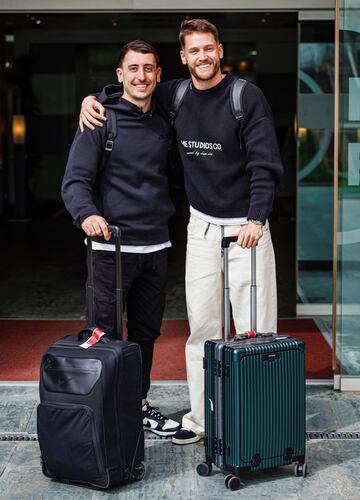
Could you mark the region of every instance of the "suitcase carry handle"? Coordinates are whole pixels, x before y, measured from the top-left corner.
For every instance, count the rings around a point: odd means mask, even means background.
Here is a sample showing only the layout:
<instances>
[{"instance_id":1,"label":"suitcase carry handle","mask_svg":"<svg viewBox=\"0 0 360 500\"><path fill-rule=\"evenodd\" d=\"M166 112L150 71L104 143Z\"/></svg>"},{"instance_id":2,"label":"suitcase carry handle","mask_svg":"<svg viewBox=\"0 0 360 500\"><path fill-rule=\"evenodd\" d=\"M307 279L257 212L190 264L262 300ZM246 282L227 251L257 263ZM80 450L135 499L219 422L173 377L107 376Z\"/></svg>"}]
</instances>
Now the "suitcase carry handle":
<instances>
[{"instance_id":1,"label":"suitcase carry handle","mask_svg":"<svg viewBox=\"0 0 360 500\"><path fill-rule=\"evenodd\" d=\"M224 252L224 292L223 290L224 298L224 339L225 341L229 340L230 332L230 298L229 277L228 254L230 243L236 242L238 238L237 236L230 236L228 237L223 237L221 243L222 248ZM250 331L239 335L245 335L241 337L237 340L241 340L244 338L256 337L257 321L256 284L256 247L251 247L251 274L250 297Z\"/></svg>"},{"instance_id":2,"label":"suitcase carry handle","mask_svg":"<svg viewBox=\"0 0 360 500\"><path fill-rule=\"evenodd\" d=\"M116 338L122 339L122 305L123 301L121 266L121 232L119 226L108 225L108 229L114 237L115 241L116 274L116 324L117 322L116 331ZM90 326L95 326L94 291L93 255L92 242L92 237L87 236L87 258L88 279L86 293L88 309L88 319Z\"/></svg>"},{"instance_id":3,"label":"suitcase carry handle","mask_svg":"<svg viewBox=\"0 0 360 500\"><path fill-rule=\"evenodd\" d=\"M235 335L233 339L235 341L239 341L246 340L250 338L268 338L272 339L276 335L273 333L259 333L252 331L248 331L250 332L245 332L238 334Z\"/></svg>"}]
</instances>

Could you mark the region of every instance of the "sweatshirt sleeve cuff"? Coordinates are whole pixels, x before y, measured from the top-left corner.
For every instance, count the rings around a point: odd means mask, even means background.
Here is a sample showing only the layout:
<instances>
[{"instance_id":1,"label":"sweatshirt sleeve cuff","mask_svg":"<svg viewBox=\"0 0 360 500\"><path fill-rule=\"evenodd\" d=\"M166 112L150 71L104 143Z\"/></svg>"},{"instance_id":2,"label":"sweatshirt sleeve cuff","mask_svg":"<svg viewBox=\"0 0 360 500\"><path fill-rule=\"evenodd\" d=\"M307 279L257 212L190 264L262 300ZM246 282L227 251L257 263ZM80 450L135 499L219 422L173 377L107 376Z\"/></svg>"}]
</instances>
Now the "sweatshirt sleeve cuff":
<instances>
[{"instance_id":1,"label":"sweatshirt sleeve cuff","mask_svg":"<svg viewBox=\"0 0 360 500\"><path fill-rule=\"evenodd\" d=\"M264 224L265 224L268 217L268 211L256 209L254 208L250 208L247 216L247 220L252 219L260 221Z\"/></svg>"}]
</instances>

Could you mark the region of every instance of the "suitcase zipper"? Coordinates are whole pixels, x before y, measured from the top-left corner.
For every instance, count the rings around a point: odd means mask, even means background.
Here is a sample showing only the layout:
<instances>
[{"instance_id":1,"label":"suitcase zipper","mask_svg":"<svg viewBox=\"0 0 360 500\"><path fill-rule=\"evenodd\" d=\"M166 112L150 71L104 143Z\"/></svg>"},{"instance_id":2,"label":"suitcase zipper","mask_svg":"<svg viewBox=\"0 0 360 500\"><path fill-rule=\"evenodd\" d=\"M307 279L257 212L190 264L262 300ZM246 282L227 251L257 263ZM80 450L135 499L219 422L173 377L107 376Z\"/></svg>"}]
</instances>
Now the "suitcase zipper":
<instances>
[{"instance_id":1,"label":"suitcase zipper","mask_svg":"<svg viewBox=\"0 0 360 500\"><path fill-rule=\"evenodd\" d=\"M129 479L131 479L132 469L132 465L134 464L127 464L126 465L125 460L122 453L121 442L121 438L118 425L117 427L116 425L116 430L118 446L119 458L123 465L122 472L123 470L123 479L126 480L127 476L128 473L129 475ZM115 410L116 422L118 422L119 421L118 416L118 405L117 392L116 390L114 396L115 406ZM113 350L103 345L98 347L98 348L107 350L113 352ZM116 365L116 378L117 378L119 366L117 362ZM135 452L136 453L137 451L137 446ZM128 466L128 465L130 466L130 470Z\"/></svg>"},{"instance_id":2,"label":"suitcase zipper","mask_svg":"<svg viewBox=\"0 0 360 500\"><path fill-rule=\"evenodd\" d=\"M71 368L66 367L66 369L57 368L53 367L51 362L47 363L46 362L44 367L46 371L58 372L65 373L63 372L70 373L96 373L99 371L95 369L78 369L74 368L70 369Z\"/></svg>"}]
</instances>

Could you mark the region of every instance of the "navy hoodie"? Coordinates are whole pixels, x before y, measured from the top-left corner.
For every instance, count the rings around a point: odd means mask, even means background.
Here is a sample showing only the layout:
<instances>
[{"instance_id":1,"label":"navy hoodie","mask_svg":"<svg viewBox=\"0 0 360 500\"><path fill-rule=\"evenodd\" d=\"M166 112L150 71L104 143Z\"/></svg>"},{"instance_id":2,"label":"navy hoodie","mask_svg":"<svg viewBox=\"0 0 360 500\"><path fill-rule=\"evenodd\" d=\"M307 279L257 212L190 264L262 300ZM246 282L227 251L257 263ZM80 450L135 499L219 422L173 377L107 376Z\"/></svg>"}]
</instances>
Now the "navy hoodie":
<instances>
[{"instance_id":1,"label":"navy hoodie","mask_svg":"<svg viewBox=\"0 0 360 500\"><path fill-rule=\"evenodd\" d=\"M137 106L122 98L118 86L110 86L104 88L100 98L105 107L115 109L117 121L117 136L111 153L103 171L99 173L99 166L103 155L106 136L106 127L97 127L93 130L85 129L83 133L78 129L71 147L62 186L62 195L66 208L72 216L76 225L80 226L84 219L95 214L103 216L109 224L119 225L122 233L122 243L130 245L147 245L163 243L169 240L168 221L175 210L170 200L167 175L169 127L165 121L153 107L150 112L145 113Z\"/></svg>"}]
</instances>

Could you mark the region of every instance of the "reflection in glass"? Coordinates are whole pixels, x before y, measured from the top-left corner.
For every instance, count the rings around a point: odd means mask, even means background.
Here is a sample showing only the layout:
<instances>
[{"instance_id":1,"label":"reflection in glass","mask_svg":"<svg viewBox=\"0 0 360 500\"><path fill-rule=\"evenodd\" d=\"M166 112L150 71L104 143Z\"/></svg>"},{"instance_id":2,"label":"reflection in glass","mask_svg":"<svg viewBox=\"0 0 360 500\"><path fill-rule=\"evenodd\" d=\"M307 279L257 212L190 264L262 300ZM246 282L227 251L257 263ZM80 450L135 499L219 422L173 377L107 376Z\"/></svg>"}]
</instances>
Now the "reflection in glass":
<instances>
[{"instance_id":1,"label":"reflection in glass","mask_svg":"<svg viewBox=\"0 0 360 500\"><path fill-rule=\"evenodd\" d=\"M301 303L320 304L330 304L332 299L332 239L333 217L333 103L334 44L332 42L332 34L328 32L333 23L329 22L302 22L301 27L301 38L299 48L298 79L298 180L297 188L298 216L297 256L298 260L298 298Z\"/></svg>"},{"instance_id":2,"label":"reflection in glass","mask_svg":"<svg viewBox=\"0 0 360 500\"><path fill-rule=\"evenodd\" d=\"M359 329L360 309L360 155L359 129L360 125L360 79L358 75L360 42L360 7L352 2L340 2L341 8L340 51L340 93L339 153L338 198L338 239L337 308L337 352L341 375L360 376L360 333Z\"/></svg>"}]
</instances>

